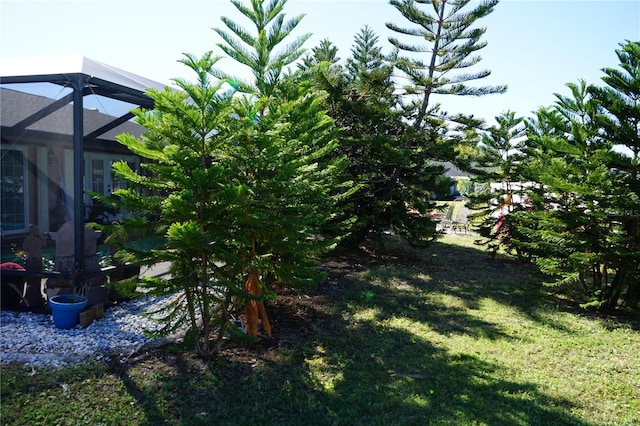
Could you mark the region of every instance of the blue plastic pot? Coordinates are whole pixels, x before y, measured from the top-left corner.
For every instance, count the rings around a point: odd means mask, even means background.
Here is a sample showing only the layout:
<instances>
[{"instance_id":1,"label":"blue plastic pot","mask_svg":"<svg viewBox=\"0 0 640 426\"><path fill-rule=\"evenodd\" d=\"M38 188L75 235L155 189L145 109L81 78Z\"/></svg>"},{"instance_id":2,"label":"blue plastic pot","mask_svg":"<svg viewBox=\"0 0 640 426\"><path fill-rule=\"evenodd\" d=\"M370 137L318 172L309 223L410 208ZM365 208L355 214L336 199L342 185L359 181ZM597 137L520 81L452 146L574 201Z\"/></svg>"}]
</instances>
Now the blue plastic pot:
<instances>
[{"instance_id":1,"label":"blue plastic pot","mask_svg":"<svg viewBox=\"0 0 640 426\"><path fill-rule=\"evenodd\" d=\"M64 294L51 297L49 300L49 305L51 309L55 326L61 329L69 329L75 327L79 322L79 313L87 306L88 300L85 296L78 296L71 294Z\"/></svg>"}]
</instances>

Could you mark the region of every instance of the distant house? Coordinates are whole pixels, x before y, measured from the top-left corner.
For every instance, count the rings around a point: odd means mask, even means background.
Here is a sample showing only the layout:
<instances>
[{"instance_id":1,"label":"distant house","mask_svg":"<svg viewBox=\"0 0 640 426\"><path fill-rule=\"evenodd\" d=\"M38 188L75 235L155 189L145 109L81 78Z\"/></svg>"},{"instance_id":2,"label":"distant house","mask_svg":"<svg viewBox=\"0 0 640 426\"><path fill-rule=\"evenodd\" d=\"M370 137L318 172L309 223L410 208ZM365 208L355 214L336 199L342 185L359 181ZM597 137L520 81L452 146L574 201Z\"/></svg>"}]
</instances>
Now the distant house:
<instances>
[{"instance_id":1,"label":"distant house","mask_svg":"<svg viewBox=\"0 0 640 426\"><path fill-rule=\"evenodd\" d=\"M470 179L471 175L467 172L459 168L454 164L450 162L445 162L441 165L445 168L445 176L455 180L462 179Z\"/></svg>"},{"instance_id":2,"label":"distant house","mask_svg":"<svg viewBox=\"0 0 640 426\"><path fill-rule=\"evenodd\" d=\"M83 235L84 229L82 223L96 213L97 207L85 191L89 190L108 195L123 184L111 173L112 162L124 160L136 167L140 161L134 155L116 141L115 136L121 133L129 133L138 136L145 130L132 120L131 109L138 107L153 108L153 101L144 94L147 88L164 88L162 84L147 79L87 58L71 57L4 60L0 72L1 177L0 200L1 211L0 224L4 252L8 242L20 240L27 232L29 224L36 224L41 232L56 231L66 219L76 219L76 235ZM83 238L76 238L76 259L81 262Z\"/></svg>"},{"instance_id":3,"label":"distant house","mask_svg":"<svg viewBox=\"0 0 640 426\"><path fill-rule=\"evenodd\" d=\"M444 168L444 175L456 183L450 187L448 197L458 197L461 195L458 188L458 182L471 179L471 175L467 172L459 168L454 164L450 162L445 162L441 164Z\"/></svg>"}]
</instances>

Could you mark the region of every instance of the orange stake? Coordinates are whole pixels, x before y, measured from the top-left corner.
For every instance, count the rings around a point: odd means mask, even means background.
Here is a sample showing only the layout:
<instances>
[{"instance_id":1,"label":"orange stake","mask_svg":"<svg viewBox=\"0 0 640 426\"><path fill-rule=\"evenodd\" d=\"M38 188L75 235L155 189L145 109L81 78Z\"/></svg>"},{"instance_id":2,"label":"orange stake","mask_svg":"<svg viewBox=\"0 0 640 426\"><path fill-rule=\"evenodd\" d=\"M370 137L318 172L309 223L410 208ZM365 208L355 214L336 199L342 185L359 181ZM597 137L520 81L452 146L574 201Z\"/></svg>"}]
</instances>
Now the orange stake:
<instances>
[{"instance_id":1,"label":"orange stake","mask_svg":"<svg viewBox=\"0 0 640 426\"><path fill-rule=\"evenodd\" d=\"M255 300L250 300L245 306L244 310L246 322L246 328L248 335L257 336L258 326L258 315L261 318L263 327L268 335L271 336L271 328L263 302ZM245 290L250 294L254 296L260 296L262 292L259 285L258 272L256 268L251 268L245 284Z\"/></svg>"}]
</instances>

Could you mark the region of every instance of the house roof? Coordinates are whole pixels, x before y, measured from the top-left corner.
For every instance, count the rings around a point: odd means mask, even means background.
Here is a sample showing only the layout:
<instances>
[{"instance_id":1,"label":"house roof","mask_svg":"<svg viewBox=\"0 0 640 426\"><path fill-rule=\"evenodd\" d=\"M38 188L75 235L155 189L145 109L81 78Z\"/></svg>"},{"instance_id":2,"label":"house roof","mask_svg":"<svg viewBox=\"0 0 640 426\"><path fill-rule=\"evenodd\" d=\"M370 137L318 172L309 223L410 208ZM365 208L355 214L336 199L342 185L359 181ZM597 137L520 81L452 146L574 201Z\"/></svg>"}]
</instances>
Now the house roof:
<instances>
[{"instance_id":1,"label":"house roof","mask_svg":"<svg viewBox=\"0 0 640 426\"><path fill-rule=\"evenodd\" d=\"M0 84L13 86L1 88L1 121L4 139L11 136L24 140L30 136L37 137L41 133L64 135L74 135L74 128L78 123L73 124L73 93L82 92L82 97L89 95L97 95L149 109L153 107L153 100L145 94L149 87L162 90L165 85L146 78L83 56L61 56L57 57L23 58L3 59L0 65ZM134 116L129 112L117 117L89 109L83 106L82 135L88 142L92 140L115 140L115 135L123 132L140 134L142 128L129 120ZM67 94L59 99L52 99L42 96L25 93L19 87L24 83L49 83L73 89L72 94L67 90Z\"/></svg>"},{"instance_id":2,"label":"house roof","mask_svg":"<svg viewBox=\"0 0 640 426\"><path fill-rule=\"evenodd\" d=\"M55 99L0 87L0 123L2 127L3 138L12 137L26 141L34 138L38 139L37 135L52 134L71 137L73 133L73 122L72 105L67 104L55 109L49 113L43 113L56 103ZM83 116L83 132L86 139L115 140L115 136L122 133L128 133L138 136L144 131L144 127L127 119L122 122L114 123L115 117L93 109L85 109ZM93 136L87 138L88 134Z\"/></svg>"},{"instance_id":3,"label":"house roof","mask_svg":"<svg viewBox=\"0 0 640 426\"><path fill-rule=\"evenodd\" d=\"M70 84L70 76L77 75L83 75L88 77L88 83L104 93L98 93L106 96L146 107L151 107L150 99L143 94L149 88L162 89L165 85L129 72L83 56L60 56L58 57L17 58L4 58L0 66L0 82L5 84L14 83L48 82L65 86Z\"/></svg>"},{"instance_id":4,"label":"house roof","mask_svg":"<svg viewBox=\"0 0 640 426\"><path fill-rule=\"evenodd\" d=\"M467 172L459 168L454 164L451 162L445 162L442 164L445 169L445 176L451 178L470 178L470 174Z\"/></svg>"}]
</instances>

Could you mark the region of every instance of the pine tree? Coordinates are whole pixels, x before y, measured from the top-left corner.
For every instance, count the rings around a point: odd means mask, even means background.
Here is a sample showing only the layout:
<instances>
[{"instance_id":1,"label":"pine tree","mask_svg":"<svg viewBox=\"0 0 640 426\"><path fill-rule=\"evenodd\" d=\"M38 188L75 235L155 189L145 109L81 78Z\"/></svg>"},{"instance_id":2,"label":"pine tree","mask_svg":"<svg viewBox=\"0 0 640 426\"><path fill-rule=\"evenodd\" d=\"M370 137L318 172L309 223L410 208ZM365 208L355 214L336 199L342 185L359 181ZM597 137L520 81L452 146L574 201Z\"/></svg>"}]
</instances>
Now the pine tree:
<instances>
[{"instance_id":1,"label":"pine tree","mask_svg":"<svg viewBox=\"0 0 640 426\"><path fill-rule=\"evenodd\" d=\"M413 131L405 122L402 111L398 109L399 99L395 92L392 61L383 55L375 32L365 26L356 34L350 55L344 67L314 49L314 58L306 62L314 67L301 66L300 81L311 80L316 88L327 92L326 105L329 115L336 120L336 124L341 130L339 135L340 145L338 152L349 160L348 172L351 180L358 184L357 191L342 204L345 211L356 218L348 244L356 246L370 235L377 236L390 229L413 243L420 244L431 241L436 237L435 228L430 220L420 215L411 215L414 211L425 212L430 209L429 194L436 186L447 189L450 183L441 184L440 179L443 169L433 163L423 147L412 150L405 149L407 134ZM403 172L396 177L397 163L404 164Z\"/></svg>"},{"instance_id":2,"label":"pine tree","mask_svg":"<svg viewBox=\"0 0 640 426\"><path fill-rule=\"evenodd\" d=\"M312 35L308 33L298 37L288 44L280 51L276 50L298 25L305 15L299 15L287 21L283 10L288 0L272 0L265 6L265 0L250 0L250 5L245 5L237 0L230 1L241 14L250 20L255 30L253 33L247 30L228 17L220 17L227 30L217 27L213 30L222 38L223 42L216 45L232 59L249 68L253 76L253 82L249 84L248 90L262 96L269 96L280 78L284 68L294 62L304 54L303 44ZM233 81L241 82L232 76ZM220 73L223 77L228 75ZM239 86L244 89L244 84Z\"/></svg>"},{"instance_id":3,"label":"pine tree","mask_svg":"<svg viewBox=\"0 0 640 426\"><path fill-rule=\"evenodd\" d=\"M232 99L224 88L225 82L212 78L211 71L219 59L208 52L200 58L188 54L180 61L196 75L196 80L174 79L181 91L151 89L148 93L154 100L154 110L134 110L137 122L147 129L140 138L125 134L117 136L119 141L142 159L141 163L144 173L134 172L126 162L115 163L114 170L117 176L127 182L127 188L116 191L116 202L123 211L131 212L132 218L124 218L120 225L105 228L111 233L110 242L121 247L118 255L125 261L131 261L141 265L152 265L159 262L170 262L170 279L146 278L145 284L152 295L176 295L172 303L152 314L161 316L163 325L158 334L171 333L185 326L198 354L203 355L218 348L210 346L210 336L217 325L219 331L217 342L221 340L229 321L229 311L232 299L238 292L229 276L234 264L225 247L232 238L232 225L227 222L243 198L247 196L248 188L234 181L216 155L233 138ZM150 250L135 243L124 245L122 241L134 241L150 235L164 237L164 242Z\"/></svg>"},{"instance_id":4,"label":"pine tree","mask_svg":"<svg viewBox=\"0 0 640 426\"><path fill-rule=\"evenodd\" d=\"M597 207L599 194L610 185L603 162L610 151L610 144L598 137L598 130L593 121L596 111L596 105L588 96L586 83L582 80L579 84L567 83L573 97L556 94L557 101L554 107L556 114L543 116L555 121L543 125L554 130L550 135L539 132L532 134L527 143L535 149L529 152L537 156L537 160L530 163L537 168L528 173L540 184L536 199L540 200L535 213L539 227L532 235L532 241L539 246L534 248L540 264L545 272L562 277L557 283L563 284L580 283L594 292L599 290L604 264L602 245L610 231L608 221L602 221L601 210ZM590 274L593 279L591 284L586 283Z\"/></svg>"},{"instance_id":5,"label":"pine tree","mask_svg":"<svg viewBox=\"0 0 640 426\"><path fill-rule=\"evenodd\" d=\"M117 173L131 185L118 193L120 206L138 215L112 230L114 237L150 233L165 235L167 241L150 252L123 245L124 252L139 263L171 261L171 280L152 280L149 284L156 292L176 294L178 298L165 312L165 333L187 322L197 352L202 355L218 351L225 333L239 334L230 320L244 314L249 336L258 336L259 318L266 334L272 333L264 303L275 296L277 285L310 286L324 278L318 267L319 256L335 245L337 239L322 235L325 223L335 219L334 208L338 198L349 192L349 186L341 179L345 161L332 153L336 150L335 124L323 108L323 98L307 84L299 84L280 72L302 53L300 38L278 55L272 53L300 20L284 22L282 10L285 2L276 0L263 7L263 2L253 0L249 8L234 2L239 11L251 20L257 35L244 30L227 18L222 20L247 46L220 30L216 30L228 44L222 50L251 67L256 81L243 82L214 68L217 59L209 52L199 59L189 55L182 61L198 75L194 83L176 79L181 91L149 91L156 104L153 111L136 111L137 120L149 130L139 139L124 135L118 139L144 160L148 175L135 174L124 162L117 165ZM236 92L227 90L228 84L238 88ZM218 334L211 342L211 335L216 329Z\"/></svg>"},{"instance_id":6,"label":"pine tree","mask_svg":"<svg viewBox=\"0 0 640 426\"><path fill-rule=\"evenodd\" d=\"M352 80L356 82L365 83L369 82L372 76L378 75L384 81L388 81L391 69L382 52L382 48L378 45L379 38L373 30L369 27L365 26L356 34L353 46L351 50L352 55L347 61L347 69ZM386 83L387 91L390 86ZM365 93L366 88L360 90ZM392 93L387 93L388 98Z\"/></svg>"},{"instance_id":7,"label":"pine tree","mask_svg":"<svg viewBox=\"0 0 640 426\"><path fill-rule=\"evenodd\" d=\"M588 295L589 305L605 308L615 308L625 287L635 305L638 260L637 231L632 227L637 218L626 209L637 204L637 195L629 186L631 174L616 168L621 155L612 148L621 141L612 137L607 125L613 123L610 112L618 107L614 100L620 96L608 97L601 90L582 81L578 84L567 84L572 96L556 95L557 101L553 108L539 111L537 122L530 123L527 142L527 167L524 174L537 184L531 187L529 195L533 209L513 213L520 230L527 238L516 243L535 256L542 270L556 277L555 285L579 285ZM603 127L604 119L609 123Z\"/></svg>"},{"instance_id":8,"label":"pine tree","mask_svg":"<svg viewBox=\"0 0 640 426\"><path fill-rule=\"evenodd\" d=\"M603 130L606 136L618 149L612 153L609 169L614 175L615 184L613 198L615 205L615 213L611 219L621 223L620 256L620 269L605 296L607 307L613 308L621 296L626 306L637 311L640 307L640 42L626 42L616 52L620 64L619 68L605 68L602 80L607 86L603 88L594 86L590 88L590 93L603 109L594 119Z\"/></svg>"},{"instance_id":9,"label":"pine tree","mask_svg":"<svg viewBox=\"0 0 640 426\"><path fill-rule=\"evenodd\" d=\"M392 23L386 23L387 27L403 37L412 37L406 41L395 37L388 39L400 54L396 66L412 83L404 87L408 95L417 95L418 99L406 107L415 129L424 129L430 125L428 116L438 112L439 107L432 102L431 95L449 95L478 96L506 91L506 86L491 86L471 87L467 83L490 76L490 70L484 70L473 73L460 72L479 64L481 57L475 54L487 45L480 40L487 28L474 27L478 20L491 14L499 0L488 0L474 5L470 11L464 11L472 0L391 0L390 4L394 6L411 25L407 27ZM448 117L457 120L463 120L463 117ZM426 60L421 59L420 55L426 55ZM433 9L427 11L429 5Z\"/></svg>"},{"instance_id":10,"label":"pine tree","mask_svg":"<svg viewBox=\"0 0 640 426\"><path fill-rule=\"evenodd\" d=\"M474 211L472 218L478 223L477 228L479 234L485 238L485 242L495 255L500 245L512 250L511 239L517 228L509 223L510 219L508 214L519 208L527 208L521 195L524 193L519 168L523 159L524 125L524 118L515 116L514 111L508 111L495 118L498 126L493 126L486 131L481 133L481 141L478 146L478 154L475 167L473 171L475 191L469 198L468 206Z\"/></svg>"},{"instance_id":11,"label":"pine tree","mask_svg":"<svg viewBox=\"0 0 640 426\"><path fill-rule=\"evenodd\" d=\"M328 39L323 39L317 47L315 47L303 57L302 62L297 65L300 70L307 70L316 66L323 62L326 62L330 64L336 64L341 60L337 55L338 51L337 47Z\"/></svg>"},{"instance_id":12,"label":"pine tree","mask_svg":"<svg viewBox=\"0 0 640 426\"><path fill-rule=\"evenodd\" d=\"M214 28L224 41L218 46L235 60L249 67L255 80L246 87L247 97L237 104L236 116L250 116L251 126L241 125L235 132L236 138L225 154L228 159L226 167L240 172L235 180L248 187L250 196L245 199L239 224L235 230L236 252L245 274L249 273L247 281L252 283L251 298L245 308L246 317L253 310L248 326L250 333L255 335L255 304L259 305L269 292L269 284L277 282L289 285L311 285L323 277L317 270L317 256L332 247L335 241L321 234L327 222L336 220L335 201L349 191L349 183L341 180L345 163L342 157L336 154L335 125L322 108L322 97L307 84L299 84L281 73L285 68L301 57L304 52L302 46L309 34L299 37L279 50L280 46L302 20L302 15L286 20L283 11L286 0L273 0L267 4L263 1L251 0L251 6L244 6L236 1L231 1L253 26L253 34L226 17L221 18L227 29Z\"/></svg>"},{"instance_id":13,"label":"pine tree","mask_svg":"<svg viewBox=\"0 0 640 426\"><path fill-rule=\"evenodd\" d=\"M356 182L376 182L366 207L371 213L371 222L359 228L365 232L391 229L413 243L422 244L430 242L436 237L435 224L424 215L433 208L430 198L436 194L446 194L451 183L441 176L445 171L442 162L450 161L463 168L469 165L477 139L476 130L483 122L470 116L452 115L440 111L440 106L431 102L431 94L479 95L505 92L506 86L470 88L466 83L487 77L491 72L483 71L472 74L455 73L479 63L481 57L472 55L486 45L479 41L486 29L473 27L476 21L492 12L497 1L485 2L465 14L461 11L470 1L439 1L391 0L391 4L414 26L406 28L389 22L386 26L400 35L428 41L427 46L403 41L396 38L389 39L395 50L380 67L380 71L354 75L360 82L348 92L361 102L358 90L373 93L369 88L374 83L380 87L391 88L399 78L407 78L409 82L399 94L395 87L389 91L393 95L381 98L393 120L386 120L393 129L385 129L375 124L368 133L384 142L384 164L380 167L381 173L373 174L374 180ZM357 49L349 66L365 61L360 68L351 68L356 71L368 68L377 54L371 43L371 35L364 32L356 40ZM433 6L435 15L422 11L419 5L428 3ZM349 116L354 109L337 104L343 113ZM386 74L390 65L401 73L395 76ZM426 63L419 56L424 54L429 55ZM352 127L342 125L338 119L341 129Z\"/></svg>"}]
</instances>

